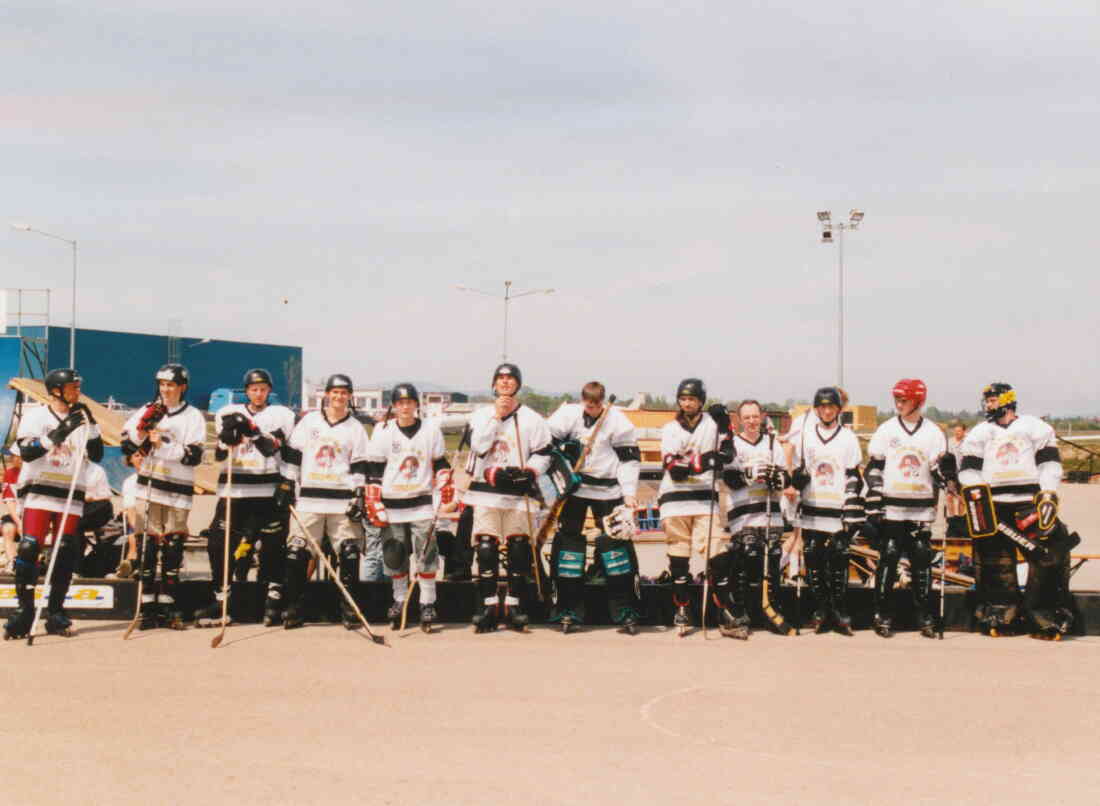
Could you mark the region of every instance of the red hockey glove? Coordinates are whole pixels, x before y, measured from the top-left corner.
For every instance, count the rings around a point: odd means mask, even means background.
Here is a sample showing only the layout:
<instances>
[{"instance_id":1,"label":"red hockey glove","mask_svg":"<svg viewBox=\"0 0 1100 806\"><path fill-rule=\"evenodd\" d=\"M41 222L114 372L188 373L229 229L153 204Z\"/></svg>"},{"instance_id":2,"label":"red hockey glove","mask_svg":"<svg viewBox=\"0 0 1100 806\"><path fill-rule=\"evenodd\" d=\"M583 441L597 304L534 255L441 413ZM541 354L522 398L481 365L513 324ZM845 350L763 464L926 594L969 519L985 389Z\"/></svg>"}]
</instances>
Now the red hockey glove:
<instances>
[{"instance_id":1,"label":"red hockey glove","mask_svg":"<svg viewBox=\"0 0 1100 806\"><path fill-rule=\"evenodd\" d=\"M138 423L138 430L144 433L153 430L163 417L167 415L167 407L159 400L146 406Z\"/></svg>"}]
</instances>

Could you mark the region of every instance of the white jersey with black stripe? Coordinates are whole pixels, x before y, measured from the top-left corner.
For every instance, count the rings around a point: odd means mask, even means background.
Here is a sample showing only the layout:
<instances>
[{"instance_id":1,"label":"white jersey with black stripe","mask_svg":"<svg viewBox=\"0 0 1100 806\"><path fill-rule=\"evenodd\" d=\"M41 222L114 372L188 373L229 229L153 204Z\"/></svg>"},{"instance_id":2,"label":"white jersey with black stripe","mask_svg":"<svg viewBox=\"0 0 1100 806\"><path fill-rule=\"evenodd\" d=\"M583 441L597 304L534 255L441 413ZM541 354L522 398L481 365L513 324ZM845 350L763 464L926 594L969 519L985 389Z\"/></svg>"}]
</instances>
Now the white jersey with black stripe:
<instances>
[{"instance_id":1,"label":"white jersey with black stripe","mask_svg":"<svg viewBox=\"0 0 1100 806\"><path fill-rule=\"evenodd\" d=\"M417 419L413 426L400 427L395 419L375 428L370 440L368 452L368 475L371 482L381 480L383 501L390 523L401 523L431 520L435 512L434 479L436 471L450 466L445 457L445 441L437 417L424 420Z\"/></svg>"},{"instance_id":2,"label":"white jersey with black stripe","mask_svg":"<svg viewBox=\"0 0 1100 806\"><path fill-rule=\"evenodd\" d=\"M192 504L195 468L201 461L206 438L206 421L201 412L185 402L169 412L154 427L161 435L160 443L152 447L139 468L140 499L189 511ZM128 420L122 430L123 438L138 443L137 429L145 408L139 408Z\"/></svg>"},{"instance_id":3,"label":"white jersey with black stripe","mask_svg":"<svg viewBox=\"0 0 1100 806\"><path fill-rule=\"evenodd\" d=\"M524 510L530 506L536 506L525 493L531 491L526 487L491 486L486 480L485 471L493 468L526 467L538 474L545 473L550 463L551 438L546 420L531 408L522 405L502 420L496 418L494 406L486 406L474 412L470 419L471 449L465 470L472 476L469 488L462 496L463 502L469 505L514 510Z\"/></svg>"},{"instance_id":4,"label":"white jersey with black stripe","mask_svg":"<svg viewBox=\"0 0 1100 806\"><path fill-rule=\"evenodd\" d=\"M616 500L624 496L636 498L640 468L640 458L635 427L620 409L612 406L586 456L581 472L582 482L574 497L593 500ZM598 418L589 417L581 404L566 403L562 405L548 420L551 437L556 440L576 439L584 446L589 445Z\"/></svg>"},{"instance_id":5,"label":"white jersey with black stripe","mask_svg":"<svg viewBox=\"0 0 1100 806\"><path fill-rule=\"evenodd\" d=\"M229 496L235 499L248 498L271 498L285 469L280 450L270 457L265 457L256 447L252 438L245 438L233 451L232 482ZM220 433L223 419L230 413L238 413L248 417L265 435L276 438L280 445L286 443L295 428L295 415L289 408L279 405L270 405L254 413L248 404L230 404L218 410L215 416L215 433ZM225 498L228 476L224 467L219 474L218 495ZM219 443L219 454L228 448Z\"/></svg>"},{"instance_id":6,"label":"white jersey with black stripe","mask_svg":"<svg viewBox=\"0 0 1100 806\"><path fill-rule=\"evenodd\" d=\"M995 501L1007 503L1031 501L1040 490L1056 492L1062 476L1062 467L1054 429L1047 423L1034 416L1021 415L1005 426L989 422L982 422L970 431L963 443L959 479L961 485L989 484Z\"/></svg>"},{"instance_id":7,"label":"white jersey with black stripe","mask_svg":"<svg viewBox=\"0 0 1100 806\"><path fill-rule=\"evenodd\" d=\"M712 510L712 501L716 506L718 498L714 483L714 471L708 467L716 451L717 425L707 412L703 412L693 428L687 426L686 421L678 417L667 423L661 428L661 451L663 463L670 457L677 457L689 463L696 463L701 467L707 468L696 474L691 474L683 481L674 481L666 468L658 489L658 501L661 518L702 515L708 515Z\"/></svg>"},{"instance_id":8,"label":"white jersey with black stripe","mask_svg":"<svg viewBox=\"0 0 1100 806\"><path fill-rule=\"evenodd\" d=\"M858 438L850 429L836 425L829 430L819 422L805 428L793 442L795 449L795 466L803 466L810 479L809 483L801 492L800 523L802 528L830 533L840 532L846 520L854 524L865 520L861 496L862 482L859 468L862 458Z\"/></svg>"},{"instance_id":9,"label":"white jersey with black stripe","mask_svg":"<svg viewBox=\"0 0 1100 806\"><path fill-rule=\"evenodd\" d=\"M99 438L98 425L79 427L59 444L52 444L46 435L58 426L64 418L58 415L48 405L26 410L21 419L17 433L20 452L24 459L17 484L19 498L24 509L35 509L63 513L77 465L77 454L87 455L87 442ZM86 475L82 471L77 477L69 512L78 517L82 515L86 491ZM44 449L44 454L28 460L32 450L37 453ZM41 446L39 450L32 449L33 442ZM86 442L82 449L81 441Z\"/></svg>"},{"instance_id":10,"label":"white jersey with black stripe","mask_svg":"<svg viewBox=\"0 0 1100 806\"><path fill-rule=\"evenodd\" d=\"M769 491L765 484L755 481L748 482L744 479L755 477L755 467L772 464L785 468L785 456L782 446L777 439L771 439L762 432L754 443L741 434L733 436L733 448L734 452L733 469L741 474L739 482L733 485L727 484L730 508L727 513L727 530L734 535L744 529L770 526L774 529L782 529L783 523L779 491ZM770 497L770 525L768 517Z\"/></svg>"},{"instance_id":11,"label":"white jersey with black stripe","mask_svg":"<svg viewBox=\"0 0 1100 806\"><path fill-rule=\"evenodd\" d=\"M286 471L288 479L297 482L297 511L324 514L342 514L346 511L355 489L365 485L368 449L368 435L363 425L349 414L337 421L329 421L325 411L314 410L307 413L295 427L288 443Z\"/></svg>"},{"instance_id":12,"label":"white jersey with black stripe","mask_svg":"<svg viewBox=\"0 0 1100 806\"><path fill-rule=\"evenodd\" d=\"M869 488L880 490L883 498L885 520L930 522L934 520L937 495L930 467L936 465L948 449L946 437L941 429L931 420L922 417L914 426L907 425L900 417L893 417L880 425L873 435L868 449L867 481Z\"/></svg>"}]
</instances>

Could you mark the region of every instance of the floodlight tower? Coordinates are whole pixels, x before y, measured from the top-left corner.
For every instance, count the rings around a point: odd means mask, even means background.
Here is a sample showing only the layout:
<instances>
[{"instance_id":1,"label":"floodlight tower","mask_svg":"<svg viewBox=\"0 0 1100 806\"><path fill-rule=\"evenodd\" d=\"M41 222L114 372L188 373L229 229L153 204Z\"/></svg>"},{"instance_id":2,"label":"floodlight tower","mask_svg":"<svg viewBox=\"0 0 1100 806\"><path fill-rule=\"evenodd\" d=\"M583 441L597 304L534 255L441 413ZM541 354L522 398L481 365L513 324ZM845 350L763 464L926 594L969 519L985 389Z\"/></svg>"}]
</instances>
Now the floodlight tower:
<instances>
[{"instance_id":1,"label":"floodlight tower","mask_svg":"<svg viewBox=\"0 0 1100 806\"><path fill-rule=\"evenodd\" d=\"M509 305L511 300L535 294L553 294L555 289L539 289L527 291L516 294L511 293L512 281L505 281L504 285L505 289L503 297L501 295L463 286L455 286L456 290L481 294L503 300L504 304L504 320L502 354L502 360L507 361L507 353L509 318Z\"/></svg>"},{"instance_id":2,"label":"floodlight tower","mask_svg":"<svg viewBox=\"0 0 1100 806\"><path fill-rule=\"evenodd\" d=\"M833 230L837 232L836 242L838 246L838 384L842 388L844 384L844 262L843 239L845 230L857 231L864 217L864 211L857 209L851 209L848 222L840 222L833 224L831 220L831 212L827 210L818 212L817 217L822 230L821 241L824 245L834 243Z\"/></svg>"}]
</instances>

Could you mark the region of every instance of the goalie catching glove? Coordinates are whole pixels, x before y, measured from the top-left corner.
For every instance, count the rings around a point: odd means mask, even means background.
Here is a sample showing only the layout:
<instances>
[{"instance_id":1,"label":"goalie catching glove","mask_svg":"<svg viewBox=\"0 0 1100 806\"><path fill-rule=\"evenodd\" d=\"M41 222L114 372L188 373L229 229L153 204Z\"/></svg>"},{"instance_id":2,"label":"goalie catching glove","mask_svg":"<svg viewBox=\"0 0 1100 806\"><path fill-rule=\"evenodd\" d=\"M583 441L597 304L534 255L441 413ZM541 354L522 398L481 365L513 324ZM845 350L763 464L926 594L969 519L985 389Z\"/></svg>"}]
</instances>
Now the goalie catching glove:
<instances>
[{"instance_id":1,"label":"goalie catching glove","mask_svg":"<svg viewBox=\"0 0 1100 806\"><path fill-rule=\"evenodd\" d=\"M609 537L619 540L632 540L635 534L635 526L634 509L622 503L613 509L611 513L605 517L604 524Z\"/></svg>"}]
</instances>

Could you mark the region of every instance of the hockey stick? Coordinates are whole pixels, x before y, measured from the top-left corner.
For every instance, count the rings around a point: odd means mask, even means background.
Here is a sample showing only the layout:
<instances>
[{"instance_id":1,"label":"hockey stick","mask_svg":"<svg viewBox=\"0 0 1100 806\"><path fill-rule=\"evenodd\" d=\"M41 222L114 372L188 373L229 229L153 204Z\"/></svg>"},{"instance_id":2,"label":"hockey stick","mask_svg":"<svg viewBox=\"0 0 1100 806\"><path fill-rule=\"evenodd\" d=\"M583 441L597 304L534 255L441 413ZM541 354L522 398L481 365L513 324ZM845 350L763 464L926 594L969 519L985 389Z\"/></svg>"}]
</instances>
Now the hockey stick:
<instances>
[{"instance_id":1,"label":"hockey stick","mask_svg":"<svg viewBox=\"0 0 1100 806\"><path fill-rule=\"evenodd\" d=\"M29 631L27 635L27 646L33 646L35 631L40 620L42 609L48 602L48 598L51 592L51 580L56 560L63 538L67 521L75 491L76 484L82 470L86 452L87 432L89 425L86 421L80 427L81 433L84 438L80 441L73 467L73 475L69 488L65 504L58 527L55 531L50 557L43 586L42 600L43 604L35 606L35 614ZM37 589L37 568L32 592Z\"/></svg>"},{"instance_id":2,"label":"hockey stick","mask_svg":"<svg viewBox=\"0 0 1100 806\"><path fill-rule=\"evenodd\" d=\"M291 506L289 511L302 534L310 544L339 590L349 604L364 627L372 643L389 646L384 637L374 634L354 599L341 581L338 574L335 570L317 542L302 523L295 508Z\"/></svg>"},{"instance_id":3,"label":"hockey stick","mask_svg":"<svg viewBox=\"0 0 1100 806\"><path fill-rule=\"evenodd\" d=\"M408 607L413 593L416 589L419 582L419 576L416 576L408 588L405 601L402 608L400 628L402 632L406 629ZM439 505L434 510L432 520L421 556L426 555L431 544L435 537L435 530L439 515L443 505L441 500ZM470 429L468 425L464 430L459 443L452 455L451 463L452 473L457 464L458 458L464 445L468 444L468 439L470 435Z\"/></svg>"},{"instance_id":4,"label":"hockey stick","mask_svg":"<svg viewBox=\"0 0 1100 806\"><path fill-rule=\"evenodd\" d=\"M713 538L713 528L716 505L717 467L712 466L711 470L712 476L710 490L710 511L708 521L708 530L706 538L704 577L702 596L701 618L704 640L708 640L707 614L711 571L710 565L711 555L711 545ZM715 459L717 459L721 434L716 424L716 430L714 448Z\"/></svg>"},{"instance_id":5,"label":"hockey stick","mask_svg":"<svg viewBox=\"0 0 1100 806\"><path fill-rule=\"evenodd\" d=\"M222 606L221 625L219 633L211 641L210 647L215 650L222 642L225 636L228 624L229 582L230 577L229 562L229 549L231 530L232 472L232 468L235 452L235 446L229 446L226 468L227 476L225 490L225 530L223 552Z\"/></svg>"},{"instance_id":6,"label":"hockey stick","mask_svg":"<svg viewBox=\"0 0 1100 806\"><path fill-rule=\"evenodd\" d=\"M775 610L770 601L767 564L770 545L772 502L771 490L766 488L766 510L765 543L762 562L762 580L761 585L762 603L762 610L780 634L789 635L796 633L785 621L779 612ZM769 461L774 460L774 429L769 421L767 427L769 442Z\"/></svg>"},{"instance_id":7,"label":"hockey stick","mask_svg":"<svg viewBox=\"0 0 1100 806\"><path fill-rule=\"evenodd\" d=\"M579 474L585 463L598 434L616 399L616 395L610 395L604 410L594 425L593 430L585 444L580 455L573 467L573 472ZM566 502L566 497L564 496L555 502L546 520L540 528L536 543L540 545L544 543L556 525Z\"/></svg>"},{"instance_id":8,"label":"hockey stick","mask_svg":"<svg viewBox=\"0 0 1100 806\"><path fill-rule=\"evenodd\" d=\"M142 572L144 563L147 542L150 500L152 483L152 469L149 467L145 493L146 510L143 520L143 529L137 565L138 577L135 605L135 614L123 636L123 640L127 640L137 625L140 619L143 588L143 576ZM151 457L147 456L143 458L139 474L146 464Z\"/></svg>"}]
</instances>

